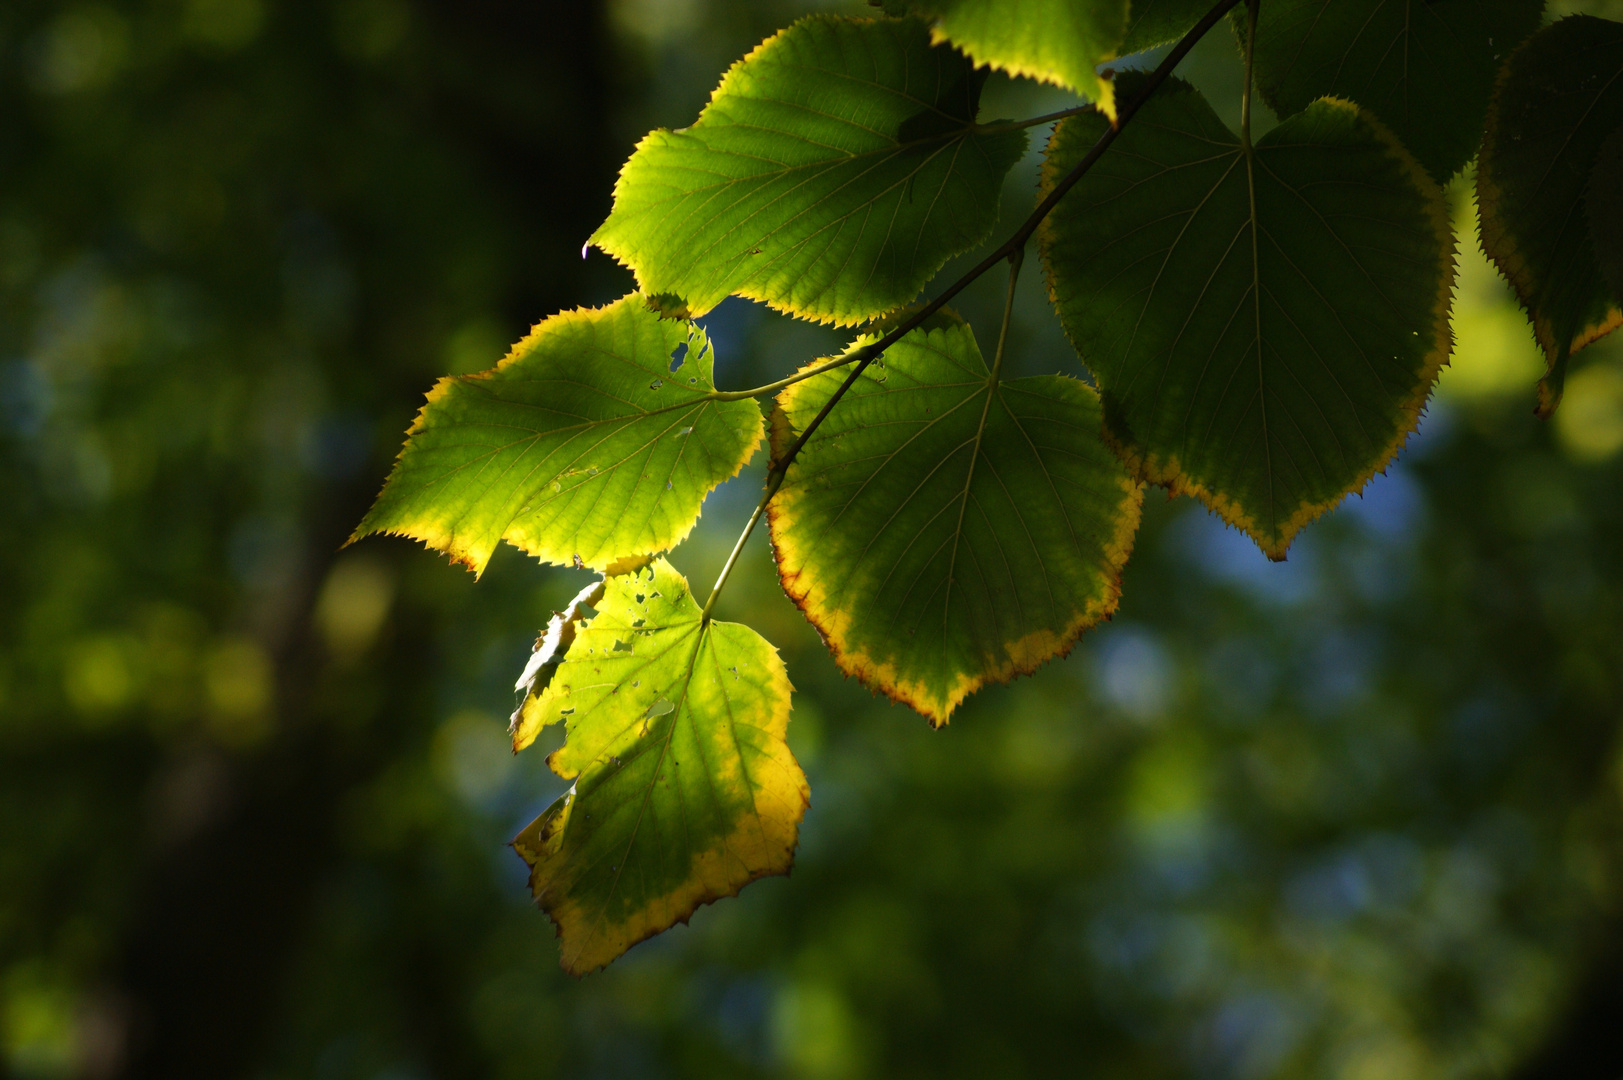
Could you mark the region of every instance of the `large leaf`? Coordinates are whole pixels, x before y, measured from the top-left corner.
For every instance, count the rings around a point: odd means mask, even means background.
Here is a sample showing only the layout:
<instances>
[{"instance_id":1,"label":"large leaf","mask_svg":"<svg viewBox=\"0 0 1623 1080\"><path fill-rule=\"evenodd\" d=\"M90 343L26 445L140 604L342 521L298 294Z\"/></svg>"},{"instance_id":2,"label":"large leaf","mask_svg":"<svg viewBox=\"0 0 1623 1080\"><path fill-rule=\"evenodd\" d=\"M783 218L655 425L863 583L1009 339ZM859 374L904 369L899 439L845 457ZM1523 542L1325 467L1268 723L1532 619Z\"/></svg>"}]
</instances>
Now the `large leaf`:
<instances>
[{"instance_id":1,"label":"large leaf","mask_svg":"<svg viewBox=\"0 0 1623 1080\"><path fill-rule=\"evenodd\" d=\"M635 270L640 287L667 310L700 315L733 292L812 319L848 326L910 302L947 259L986 239L995 223L1002 178L1025 151L1023 130L979 131L974 127L983 75L957 51L930 44L928 27L920 19L861 19L816 15L765 41L728 72L694 126L679 131L655 130L641 141L616 184L613 212L591 241Z\"/></svg>"},{"instance_id":2,"label":"large leaf","mask_svg":"<svg viewBox=\"0 0 1623 1080\"><path fill-rule=\"evenodd\" d=\"M1139 52L1179 39L1193 27L1214 5L1214 0L1132 0L1128 30L1120 50L1123 54Z\"/></svg>"},{"instance_id":3,"label":"large leaf","mask_svg":"<svg viewBox=\"0 0 1623 1080\"><path fill-rule=\"evenodd\" d=\"M1599 147L1585 195L1586 211L1589 220L1592 248L1603 276L1610 286L1614 305L1623 305L1623 127L1618 127Z\"/></svg>"},{"instance_id":4,"label":"large leaf","mask_svg":"<svg viewBox=\"0 0 1623 1080\"><path fill-rule=\"evenodd\" d=\"M924 0L915 6L937 16L936 39L953 42L978 62L1015 74L1051 82L1089 97L1108 115L1114 116L1113 82L1098 75L1097 66L1117 55L1128 25L1129 0Z\"/></svg>"},{"instance_id":5,"label":"large leaf","mask_svg":"<svg viewBox=\"0 0 1623 1080\"><path fill-rule=\"evenodd\" d=\"M758 877L788 872L809 796L806 781L786 742L791 688L782 662L771 645L745 625L704 621L684 578L662 559L642 569L607 579L594 616L578 625L565 657L546 683L533 687L515 730L515 751L526 747L547 723L566 722L566 742L547 762L574 787L514 838L514 847L531 868L531 892L559 929L563 968L578 975L606 964L642 940L687 919L699 905L733 894Z\"/></svg>"},{"instance_id":6,"label":"large leaf","mask_svg":"<svg viewBox=\"0 0 1623 1080\"><path fill-rule=\"evenodd\" d=\"M658 319L635 293L603 308L571 311L543 321L492 371L440 380L413 424L395 470L354 537L381 532L412 536L482 572L500 539L546 561L606 568L623 558L664 551L682 539L694 525L706 492L738 472L761 440L761 417L754 402L714 400L712 351L701 329L689 323Z\"/></svg>"},{"instance_id":7,"label":"large leaf","mask_svg":"<svg viewBox=\"0 0 1623 1080\"><path fill-rule=\"evenodd\" d=\"M1096 377L1103 400L1107 437L1138 477L1199 496L1229 522L1247 531L1270 557L1282 559L1294 533L1386 465L1412 430L1450 347L1448 313L1453 271L1453 241L1441 190L1388 133L1354 105L1323 101L1279 125L1248 152L1192 87L1172 80L1158 92L1097 165L1048 218L1040 238L1051 292L1067 332ZM1051 141L1044 169L1045 187L1061 177L1101 134L1105 120L1084 115L1065 120Z\"/></svg>"},{"instance_id":8,"label":"large leaf","mask_svg":"<svg viewBox=\"0 0 1623 1080\"><path fill-rule=\"evenodd\" d=\"M1081 632L1115 609L1119 578L1137 526L1142 492L1101 442L1098 397L1079 380L1058 375L999 382L991 376L967 324L944 315L905 337L864 373L807 442L768 509L783 587L824 635L842 669L943 725L957 704L984 683L1007 680L1065 652ZM779 456L849 374L839 368L792 385L781 394L773 423L773 451Z\"/></svg>"},{"instance_id":9,"label":"large leaf","mask_svg":"<svg viewBox=\"0 0 1623 1080\"><path fill-rule=\"evenodd\" d=\"M1623 315L1599 269L1582 205L1601 143L1623 124L1623 23L1581 16L1563 19L1532 38L1509 59L1502 72L1488 118L1478 172L1478 200L1483 248L1508 278L1530 317L1551 372L1540 387L1540 411L1547 415L1558 404L1568 356L1622 324Z\"/></svg>"},{"instance_id":10,"label":"large leaf","mask_svg":"<svg viewBox=\"0 0 1623 1080\"><path fill-rule=\"evenodd\" d=\"M1475 153L1500 59L1538 27L1544 0L1265 0L1260 7L1255 57L1257 81L1265 99L1281 116L1297 113L1322 96L1343 97L1365 107L1389 127L1440 183L1445 181Z\"/></svg>"}]
</instances>

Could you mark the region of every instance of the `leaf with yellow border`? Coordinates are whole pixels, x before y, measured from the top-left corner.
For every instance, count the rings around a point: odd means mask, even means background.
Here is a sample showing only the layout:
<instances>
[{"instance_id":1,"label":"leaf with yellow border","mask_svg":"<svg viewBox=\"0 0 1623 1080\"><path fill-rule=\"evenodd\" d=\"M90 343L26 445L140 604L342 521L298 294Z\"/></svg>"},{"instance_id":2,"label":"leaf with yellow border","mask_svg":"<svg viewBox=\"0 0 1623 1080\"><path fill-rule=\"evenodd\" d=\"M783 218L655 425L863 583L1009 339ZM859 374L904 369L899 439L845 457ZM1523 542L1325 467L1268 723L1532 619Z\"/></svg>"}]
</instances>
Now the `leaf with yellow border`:
<instances>
[{"instance_id":1,"label":"leaf with yellow border","mask_svg":"<svg viewBox=\"0 0 1623 1080\"><path fill-rule=\"evenodd\" d=\"M752 401L718 401L713 383L713 358L707 338L695 324L659 319L635 293L600 309L579 309L544 320L491 371L439 380L416 419L387 485L351 539L378 532L412 536L481 572L501 539L547 562L607 569L619 560L666 551L690 532L707 492L742 469L761 439L761 411Z\"/></svg>"},{"instance_id":2,"label":"leaf with yellow border","mask_svg":"<svg viewBox=\"0 0 1623 1080\"><path fill-rule=\"evenodd\" d=\"M985 683L1005 681L1065 652L1082 632L1112 612L1139 517L1142 491L1101 442L1098 396L1080 380L1059 375L1001 381L986 366L969 326L944 313L902 339L866 370L803 447L768 508L782 585L826 638L841 668L942 725L962 700ZM796 383L780 394L773 420L773 453L780 457L850 373L837 368ZM878 339L859 338L853 350Z\"/></svg>"},{"instance_id":3,"label":"leaf with yellow border","mask_svg":"<svg viewBox=\"0 0 1623 1080\"><path fill-rule=\"evenodd\" d=\"M606 579L600 595L582 593L596 613L575 625L573 639L549 679L536 681L517 718L513 747L522 751L548 723L565 722L567 742L547 759L556 774L575 781L573 788L514 838L513 846L530 867L532 893L559 929L562 967L577 975L605 965L636 943L687 919L699 905L732 895L758 877L788 872L809 796L805 777L786 744L791 688L783 663L772 646L747 626L705 621L683 577L661 558L642 568Z\"/></svg>"},{"instance_id":4,"label":"leaf with yellow border","mask_svg":"<svg viewBox=\"0 0 1623 1080\"><path fill-rule=\"evenodd\" d=\"M1200 496L1226 520L1248 532L1271 558L1281 559L1297 531L1386 466L1414 428L1451 346L1448 318L1454 272L1452 233L1441 190L1379 122L1351 104L1326 99L1287 120L1248 150L1192 87L1175 79L1166 83L1043 225L1040 246L1061 322L1099 384L1107 438L1139 478ZM1063 176L1100 136L1105 120L1084 114L1062 122L1051 141L1044 166L1045 188ZM1123 75L1127 93L1139 76Z\"/></svg>"}]
</instances>

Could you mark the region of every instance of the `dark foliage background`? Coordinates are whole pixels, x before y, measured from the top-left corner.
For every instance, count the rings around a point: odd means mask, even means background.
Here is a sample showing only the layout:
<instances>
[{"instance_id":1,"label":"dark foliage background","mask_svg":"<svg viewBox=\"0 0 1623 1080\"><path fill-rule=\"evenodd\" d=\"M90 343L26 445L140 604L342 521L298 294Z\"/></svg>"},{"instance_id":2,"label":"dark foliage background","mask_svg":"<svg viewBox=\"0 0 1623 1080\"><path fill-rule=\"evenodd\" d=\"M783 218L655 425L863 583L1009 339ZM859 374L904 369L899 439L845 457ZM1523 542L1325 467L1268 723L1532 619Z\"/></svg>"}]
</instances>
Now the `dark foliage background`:
<instances>
[{"instance_id":1,"label":"dark foliage background","mask_svg":"<svg viewBox=\"0 0 1623 1080\"><path fill-rule=\"evenodd\" d=\"M1623 351L1595 348L1551 426L1529 414L1537 365L1526 328L1469 239L1468 184L1457 185L1464 240L1455 366L1405 459L1273 565L1194 504L1153 496L1116 621L1035 678L980 694L943 733L844 680L776 587L760 540L722 606L782 646L800 693L790 734L814 788L795 876L759 883L583 982L565 978L506 840L560 790L535 751L510 758L502 732L512 684L537 628L580 579L506 551L480 582L403 541L339 547L375 492L421 395L439 374L488 368L540 316L620 295L630 278L578 245L607 211L615 169L649 125L690 123L724 65L804 8L743 0L615 0L614 4L403 0L14 0L0 8L0 1055L0 1075L31 1078L888 1077L1615 1077L1623 1072L1618 727L1623 697ZM727 385L764 382L839 341L731 300L708 320ZM714 495L698 534L674 559L696 581L712 577L759 484L760 465ZM1031 279L1015 327L1018 363L1027 371L1079 370ZM1052 92L992 80L986 108L1003 116L1064 106ZM1192 61L1196 80L1233 99L1231 43L1214 39ZM1035 157L1010 179L1005 220L1030 205ZM965 297L971 318L994 318L996 282Z\"/></svg>"}]
</instances>

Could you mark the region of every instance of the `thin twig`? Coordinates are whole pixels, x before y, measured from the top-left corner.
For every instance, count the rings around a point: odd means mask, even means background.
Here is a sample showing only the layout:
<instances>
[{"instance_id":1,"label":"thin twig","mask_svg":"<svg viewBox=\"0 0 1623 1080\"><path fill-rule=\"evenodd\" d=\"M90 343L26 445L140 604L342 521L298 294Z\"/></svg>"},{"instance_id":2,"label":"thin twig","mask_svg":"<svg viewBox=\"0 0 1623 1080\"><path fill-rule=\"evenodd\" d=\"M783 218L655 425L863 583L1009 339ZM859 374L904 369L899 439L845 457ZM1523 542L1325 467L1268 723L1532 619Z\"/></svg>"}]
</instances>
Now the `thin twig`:
<instances>
[{"instance_id":1,"label":"thin twig","mask_svg":"<svg viewBox=\"0 0 1623 1080\"><path fill-rule=\"evenodd\" d=\"M771 499L775 496L794 460L830 412L874 360L923 323L992 267L1023 252L1026 243L1063 197L1082 179L1113 143L1120 132L1202 38L1242 0L1220 0L1180 40L1148 76L1140 93L1127 103L1118 106L1116 122L1105 131L1087 154L1061 179L1009 239L931 301L912 313L877 341L826 365L824 369L855 362L855 368L781 457L770 466L763 495L740 536L705 605L703 617L706 621L744 546Z\"/></svg>"}]
</instances>

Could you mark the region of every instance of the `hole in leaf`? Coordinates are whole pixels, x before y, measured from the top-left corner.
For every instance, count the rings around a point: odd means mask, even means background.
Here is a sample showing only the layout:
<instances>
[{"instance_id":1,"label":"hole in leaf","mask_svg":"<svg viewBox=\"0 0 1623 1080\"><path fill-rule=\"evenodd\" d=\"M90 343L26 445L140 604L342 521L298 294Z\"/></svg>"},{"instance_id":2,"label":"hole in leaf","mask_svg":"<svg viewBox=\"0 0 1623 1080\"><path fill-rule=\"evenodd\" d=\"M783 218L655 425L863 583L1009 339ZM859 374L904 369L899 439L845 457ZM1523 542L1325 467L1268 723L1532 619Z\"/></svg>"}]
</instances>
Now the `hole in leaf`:
<instances>
[{"instance_id":1,"label":"hole in leaf","mask_svg":"<svg viewBox=\"0 0 1623 1080\"><path fill-rule=\"evenodd\" d=\"M658 390L664 385L663 381L659 379L654 379L649 386L650 390Z\"/></svg>"},{"instance_id":2,"label":"hole in leaf","mask_svg":"<svg viewBox=\"0 0 1623 1080\"><path fill-rule=\"evenodd\" d=\"M668 714L674 711L675 706L663 697L658 699L650 705L645 713L645 719L650 719Z\"/></svg>"},{"instance_id":3,"label":"hole in leaf","mask_svg":"<svg viewBox=\"0 0 1623 1080\"><path fill-rule=\"evenodd\" d=\"M616 640L613 649L614 652L633 652L633 646L623 641Z\"/></svg>"},{"instance_id":4,"label":"hole in leaf","mask_svg":"<svg viewBox=\"0 0 1623 1080\"><path fill-rule=\"evenodd\" d=\"M689 346L686 341L678 344L671 354L671 358L669 367L669 371L674 373L680 368L686 358Z\"/></svg>"}]
</instances>

